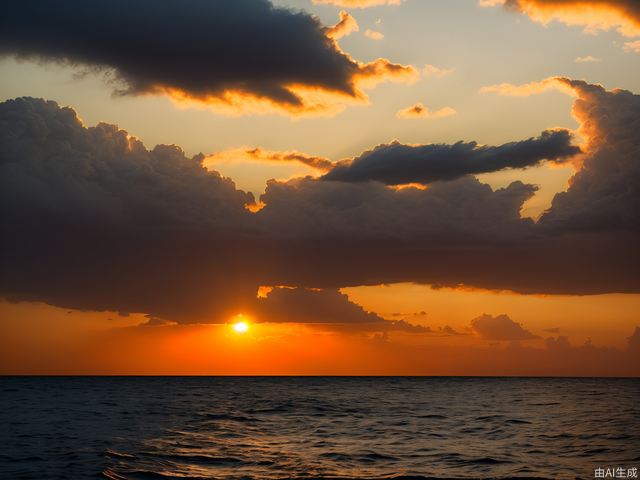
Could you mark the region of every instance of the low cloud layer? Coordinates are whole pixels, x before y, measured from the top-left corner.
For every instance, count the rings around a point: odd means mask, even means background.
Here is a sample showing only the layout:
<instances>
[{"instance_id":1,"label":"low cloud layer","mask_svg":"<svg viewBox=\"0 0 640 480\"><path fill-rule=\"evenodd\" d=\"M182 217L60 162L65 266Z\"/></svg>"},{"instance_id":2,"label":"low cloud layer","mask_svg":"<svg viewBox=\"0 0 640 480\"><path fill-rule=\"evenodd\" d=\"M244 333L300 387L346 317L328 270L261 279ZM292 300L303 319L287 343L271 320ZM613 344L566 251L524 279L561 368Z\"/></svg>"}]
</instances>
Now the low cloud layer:
<instances>
[{"instance_id":1,"label":"low cloud layer","mask_svg":"<svg viewBox=\"0 0 640 480\"><path fill-rule=\"evenodd\" d=\"M256 301L255 314L262 321L273 323L299 323L348 326L360 330L383 331L404 331L416 333L429 332L427 328L411 324L403 320L387 320L374 313L365 311L362 307L350 301L346 295L336 290L323 290L299 288L275 287L263 297Z\"/></svg>"},{"instance_id":2,"label":"low cloud layer","mask_svg":"<svg viewBox=\"0 0 640 480\"><path fill-rule=\"evenodd\" d=\"M247 0L240 2L213 0L167 0L160 3L149 0L141 0L134 3L118 0L102 3L71 0L54 4L43 0L26 2L11 0L4 3L0 24L0 53L38 61L49 61L112 73L115 77L116 93L122 95L167 94L179 102L195 102L233 113L277 111L293 114L320 114L334 111L346 102L364 102L367 98L361 87L385 80L414 78L415 69L378 59L370 63L359 63L342 51L334 40L356 29L357 25L350 15L343 13L338 26L326 28L316 18L306 13L276 7L266 0Z\"/></svg>"},{"instance_id":3,"label":"low cloud layer","mask_svg":"<svg viewBox=\"0 0 640 480\"><path fill-rule=\"evenodd\" d=\"M176 146L158 146L150 150L114 125L83 126L73 110L40 100L25 98L0 103L0 297L16 301L40 301L66 308L146 313L154 317L182 322L220 323L254 306L259 285L285 285L334 291L340 287L400 282L414 282L448 286L463 285L520 292L579 294L640 291L638 244L640 240L638 143L640 96L622 90L606 91L601 87L565 79L576 96L574 112L586 141L583 163L566 192L557 195L551 208L538 223L520 216L521 207L537 188L518 182L496 190L467 174L450 181L434 181L426 188L393 188L380 181L336 181L306 178L269 182L260 212L250 213L245 207L256 199L236 188L232 181L202 167L203 156L189 158ZM551 145L571 148L565 131L501 147L485 147L492 152L505 148L512 153L526 146L544 150Z\"/></svg>"},{"instance_id":4,"label":"low cloud layer","mask_svg":"<svg viewBox=\"0 0 640 480\"><path fill-rule=\"evenodd\" d=\"M501 341L512 341L529 340L539 338L524 328L521 324L514 321L508 316L504 314L495 316L484 314L470 321L472 330L482 338L486 340Z\"/></svg>"},{"instance_id":5,"label":"low cloud layer","mask_svg":"<svg viewBox=\"0 0 640 480\"><path fill-rule=\"evenodd\" d=\"M325 175L323 179L356 182L374 180L391 185L411 183L429 183L440 180L451 180L466 175L492 172L510 168L524 168L537 165L545 160L560 162L564 161L579 153L579 149L571 144L571 134L565 130L550 130L542 133L539 137L505 144L498 147L480 146L475 142L460 142L452 145L436 144L414 146L401 144L397 142L380 145L349 162L341 164Z\"/></svg>"}]
</instances>

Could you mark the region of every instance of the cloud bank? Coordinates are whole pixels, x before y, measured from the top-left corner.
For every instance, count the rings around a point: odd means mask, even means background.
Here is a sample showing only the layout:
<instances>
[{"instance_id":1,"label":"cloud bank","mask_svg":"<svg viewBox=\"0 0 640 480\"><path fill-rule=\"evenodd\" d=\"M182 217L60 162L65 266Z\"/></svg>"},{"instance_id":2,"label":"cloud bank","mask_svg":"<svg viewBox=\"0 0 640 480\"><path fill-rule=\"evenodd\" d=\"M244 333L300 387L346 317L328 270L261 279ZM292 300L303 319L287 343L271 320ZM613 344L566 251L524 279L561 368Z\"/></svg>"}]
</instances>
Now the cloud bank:
<instances>
[{"instance_id":1,"label":"cloud bank","mask_svg":"<svg viewBox=\"0 0 640 480\"><path fill-rule=\"evenodd\" d=\"M236 188L232 181L202 167L203 155L189 158L176 146L160 146L150 149L114 125L83 126L74 111L43 100L24 98L0 103L0 297L16 301L40 301L66 308L142 313L179 322L223 323L239 312L253 310L259 285L286 285L330 291L349 286L410 282L449 286L463 285L528 293L573 294L640 292L639 218L640 172L638 160L640 96L623 90L606 91L602 87L564 79L576 96L574 112L586 141L581 168L538 223L519 215L523 204L535 191L535 186L516 182L496 191L466 173L453 180L433 179L433 165L425 161L409 162L403 177L373 179L370 167L361 181L303 178L270 182L261 199L265 207L253 214L244 207L256 199ZM571 148L567 131L550 131L537 138L497 147L428 145L427 152L459 149L477 160L503 166L502 160L545 158ZM383 183L416 179L431 180L427 188L394 188ZM467 163L454 160L443 163L457 175L469 167ZM396 147L402 154L417 147L385 145L380 154Z\"/></svg>"}]
</instances>

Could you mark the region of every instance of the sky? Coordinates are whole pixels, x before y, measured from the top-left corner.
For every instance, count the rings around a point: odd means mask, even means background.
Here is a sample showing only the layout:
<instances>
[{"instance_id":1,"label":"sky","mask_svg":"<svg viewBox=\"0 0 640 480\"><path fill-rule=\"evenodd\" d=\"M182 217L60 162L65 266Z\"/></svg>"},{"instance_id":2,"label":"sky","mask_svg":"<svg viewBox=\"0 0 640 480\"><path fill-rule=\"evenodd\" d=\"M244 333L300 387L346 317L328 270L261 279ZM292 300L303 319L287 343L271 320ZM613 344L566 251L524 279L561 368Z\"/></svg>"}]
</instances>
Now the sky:
<instances>
[{"instance_id":1,"label":"sky","mask_svg":"<svg viewBox=\"0 0 640 480\"><path fill-rule=\"evenodd\" d=\"M83 2L79 0L21 2L10 0L0 21L0 253L0 374L569 375L637 376L640 372L640 230L640 8L632 0L454 0L445 2L412 0L192 0Z\"/></svg>"}]
</instances>

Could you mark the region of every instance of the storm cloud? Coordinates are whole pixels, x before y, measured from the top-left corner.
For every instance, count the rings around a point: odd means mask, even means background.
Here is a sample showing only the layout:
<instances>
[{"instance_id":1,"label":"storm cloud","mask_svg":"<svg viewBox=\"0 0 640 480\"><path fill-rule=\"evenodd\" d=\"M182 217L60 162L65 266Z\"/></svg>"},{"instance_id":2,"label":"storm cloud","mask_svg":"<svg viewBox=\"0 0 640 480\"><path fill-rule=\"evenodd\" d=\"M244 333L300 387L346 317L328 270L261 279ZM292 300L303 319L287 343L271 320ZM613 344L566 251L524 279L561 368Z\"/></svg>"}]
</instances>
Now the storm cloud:
<instances>
[{"instance_id":1,"label":"storm cloud","mask_svg":"<svg viewBox=\"0 0 640 480\"><path fill-rule=\"evenodd\" d=\"M342 163L326 174L323 179L350 182L358 182L374 180L390 185L413 183L429 183L440 180L451 180L465 175L487 173L507 169L525 168L537 165L546 160L560 163L581 152L579 148L571 144L572 136L567 130L546 130L538 137L516 142L512 142L499 146L480 146L475 142L459 142L455 144L404 145L398 142L380 145L349 162Z\"/></svg>"},{"instance_id":2,"label":"storm cloud","mask_svg":"<svg viewBox=\"0 0 640 480\"><path fill-rule=\"evenodd\" d=\"M0 25L0 54L40 61L49 61L114 73L116 95L167 94L180 101L194 101L242 112L256 104L292 114L322 112L332 107L325 102L310 101L304 92L314 91L352 101L365 101L366 96L358 85L361 80L374 81L415 75L414 69L378 59L369 64L359 63L343 52L329 35L336 31L321 25L317 18L302 12L273 6L268 0L244 0L240 3L221 0L142 0L132 3L125 0L113 0L106 2L88 2L81 0L67 0L53 3L42 0L28 1L11 0L4 2Z\"/></svg>"}]
</instances>

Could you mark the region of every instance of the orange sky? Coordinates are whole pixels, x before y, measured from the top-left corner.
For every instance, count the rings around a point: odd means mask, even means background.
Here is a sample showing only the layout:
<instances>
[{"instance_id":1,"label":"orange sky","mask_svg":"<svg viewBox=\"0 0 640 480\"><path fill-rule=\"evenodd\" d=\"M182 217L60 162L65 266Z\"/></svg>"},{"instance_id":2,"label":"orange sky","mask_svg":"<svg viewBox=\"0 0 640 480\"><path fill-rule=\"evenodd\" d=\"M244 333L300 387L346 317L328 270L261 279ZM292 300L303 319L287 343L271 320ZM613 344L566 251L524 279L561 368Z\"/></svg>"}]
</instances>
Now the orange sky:
<instances>
[{"instance_id":1,"label":"orange sky","mask_svg":"<svg viewBox=\"0 0 640 480\"><path fill-rule=\"evenodd\" d=\"M431 289L425 285L400 285L345 289L350 298L390 319L407 318L413 323L432 327L431 333L379 332L375 328L339 325L263 324L247 317L249 331L240 335L231 327L239 318L230 318L227 325L175 325L139 326L148 320L141 315L119 316L115 312L91 313L61 309L40 304L0 304L0 374L77 374L310 375L638 375L640 348L631 353L628 340L638 322L636 312L640 310L640 295L558 296L527 296L471 290ZM470 320L484 312L499 314L505 312L539 338L522 341L497 341L484 338L471 328ZM567 336L570 344L561 350L552 350L546 339ZM457 334L449 334L445 326L451 327Z\"/></svg>"},{"instance_id":2,"label":"orange sky","mask_svg":"<svg viewBox=\"0 0 640 480\"><path fill-rule=\"evenodd\" d=\"M104 42L117 29L101 23L120 16L96 14L103 5L64 3L64 28L51 28L46 8L24 14L17 5L0 62L0 223L8 231L1 239L3 276L0 280L0 374L535 375L640 375L640 282L638 274L638 112L640 108L640 11L634 2L599 0L480 0L465 2L302 0L259 2L239 15L231 1L215 12L194 12L168 0L150 23L145 12L131 8L131 24L148 30L122 29L122 37ZM128 46L141 38L154 39L152 52ZM249 331L237 333L232 324L246 320ZM173 29L178 5L185 21Z\"/></svg>"}]
</instances>

